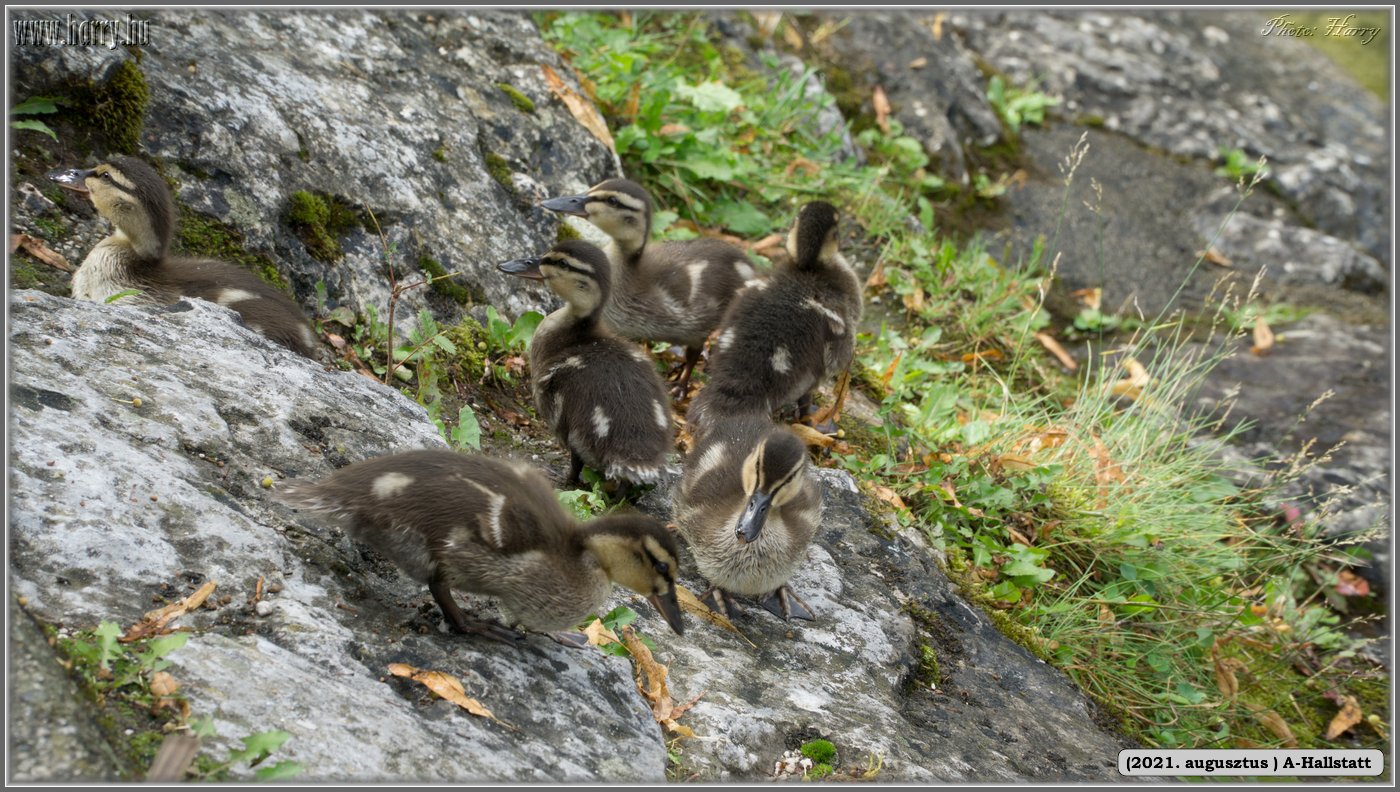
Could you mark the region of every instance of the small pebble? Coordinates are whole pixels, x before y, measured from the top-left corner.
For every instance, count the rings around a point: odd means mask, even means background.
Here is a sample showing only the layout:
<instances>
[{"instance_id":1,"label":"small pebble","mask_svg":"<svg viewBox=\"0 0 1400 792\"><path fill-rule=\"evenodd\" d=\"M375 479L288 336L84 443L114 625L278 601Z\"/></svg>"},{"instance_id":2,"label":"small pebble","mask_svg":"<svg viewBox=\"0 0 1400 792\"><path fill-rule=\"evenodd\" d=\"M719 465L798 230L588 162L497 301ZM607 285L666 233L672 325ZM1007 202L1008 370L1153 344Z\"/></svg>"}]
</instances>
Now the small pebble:
<instances>
[{"instance_id":1,"label":"small pebble","mask_svg":"<svg viewBox=\"0 0 1400 792\"><path fill-rule=\"evenodd\" d=\"M264 476L261 482L261 486L266 489L270 489L273 485L273 480L271 476Z\"/></svg>"},{"instance_id":2,"label":"small pebble","mask_svg":"<svg viewBox=\"0 0 1400 792\"><path fill-rule=\"evenodd\" d=\"M154 502L158 501L158 496L155 495L151 495L150 498L151 501Z\"/></svg>"},{"instance_id":3,"label":"small pebble","mask_svg":"<svg viewBox=\"0 0 1400 792\"><path fill-rule=\"evenodd\" d=\"M25 596L19 596L17 600L18 605L22 607L28 606L29 599Z\"/></svg>"},{"instance_id":4,"label":"small pebble","mask_svg":"<svg viewBox=\"0 0 1400 792\"><path fill-rule=\"evenodd\" d=\"M51 460L47 462L47 465L51 467L55 465L56 464L56 460Z\"/></svg>"},{"instance_id":5,"label":"small pebble","mask_svg":"<svg viewBox=\"0 0 1400 792\"><path fill-rule=\"evenodd\" d=\"M137 398L133 398L132 403L133 407L138 408L142 407L142 401L139 397Z\"/></svg>"},{"instance_id":6,"label":"small pebble","mask_svg":"<svg viewBox=\"0 0 1400 792\"><path fill-rule=\"evenodd\" d=\"M275 608L274 604L272 602L265 600L261 600L256 604L255 609L256 615L260 617L266 617L272 614Z\"/></svg>"},{"instance_id":7,"label":"small pebble","mask_svg":"<svg viewBox=\"0 0 1400 792\"><path fill-rule=\"evenodd\" d=\"M282 584L274 582L268 585L267 590L271 593L280 593L283 589Z\"/></svg>"}]
</instances>

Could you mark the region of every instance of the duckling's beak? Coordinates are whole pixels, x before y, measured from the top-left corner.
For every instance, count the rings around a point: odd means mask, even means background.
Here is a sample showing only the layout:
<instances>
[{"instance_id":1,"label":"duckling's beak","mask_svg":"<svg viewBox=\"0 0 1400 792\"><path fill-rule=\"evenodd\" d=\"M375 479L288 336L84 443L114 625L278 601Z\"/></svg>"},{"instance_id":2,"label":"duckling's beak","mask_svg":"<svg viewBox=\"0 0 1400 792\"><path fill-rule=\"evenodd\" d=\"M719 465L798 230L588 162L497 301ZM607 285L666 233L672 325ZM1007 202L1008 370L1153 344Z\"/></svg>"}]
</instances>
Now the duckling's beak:
<instances>
[{"instance_id":1,"label":"duckling's beak","mask_svg":"<svg viewBox=\"0 0 1400 792\"><path fill-rule=\"evenodd\" d=\"M773 497L771 493L757 491L750 499L736 526L736 539L741 545L757 540L765 524L767 515L772 502Z\"/></svg>"},{"instance_id":2,"label":"duckling's beak","mask_svg":"<svg viewBox=\"0 0 1400 792\"><path fill-rule=\"evenodd\" d=\"M552 211L584 217L589 217L585 207L588 197L587 195L576 195L550 199L543 202L541 206Z\"/></svg>"},{"instance_id":3,"label":"duckling's beak","mask_svg":"<svg viewBox=\"0 0 1400 792\"><path fill-rule=\"evenodd\" d=\"M657 611L661 614L668 624L677 635L683 634L684 628L681 610L673 584L672 589L661 595L653 594L648 596L647 599Z\"/></svg>"},{"instance_id":4,"label":"duckling's beak","mask_svg":"<svg viewBox=\"0 0 1400 792\"><path fill-rule=\"evenodd\" d=\"M47 174L47 178L65 188L85 195L90 192L85 185L85 179L96 174L95 170L71 169L60 169L51 171Z\"/></svg>"},{"instance_id":5,"label":"duckling's beak","mask_svg":"<svg viewBox=\"0 0 1400 792\"><path fill-rule=\"evenodd\" d=\"M540 269L541 258L524 258L505 262L498 265L500 271L520 277L537 280L543 280L544 276Z\"/></svg>"}]
</instances>

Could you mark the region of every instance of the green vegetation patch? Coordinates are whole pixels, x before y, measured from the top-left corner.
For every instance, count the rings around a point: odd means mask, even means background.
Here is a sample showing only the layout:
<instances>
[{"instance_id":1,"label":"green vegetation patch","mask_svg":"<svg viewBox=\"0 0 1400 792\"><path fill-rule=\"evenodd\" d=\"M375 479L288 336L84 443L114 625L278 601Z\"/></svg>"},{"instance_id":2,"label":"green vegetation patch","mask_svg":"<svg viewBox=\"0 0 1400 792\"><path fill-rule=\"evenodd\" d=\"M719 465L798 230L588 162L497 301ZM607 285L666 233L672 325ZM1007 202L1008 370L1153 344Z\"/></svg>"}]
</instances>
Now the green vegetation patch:
<instances>
[{"instance_id":1,"label":"green vegetation patch","mask_svg":"<svg viewBox=\"0 0 1400 792\"><path fill-rule=\"evenodd\" d=\"M266 283L285 292L289 291L289 284L270 257L264 254L256 254L247 250L242 233L232 226L213 218L198 213L183 205L179 205L179 219L177 235L174 246L176 251L191 256L212 258L237 264L255 273Z\"/></svg>"},{"instance_id":2,"label":"green vegetation patch","mask_svg":"<svg viewBox=\"0 0 1400 792\"><path fill-rule=\"evenodd\" d=\"M337 238L357 227L362 227L364 223L355 209L337 197L303 190L291 194L286 216L288 224L298 232L310 254L319 261L332 263L343 258L343 251Z\"/></svg>"},{"instance_id":3,"label":"green vegetation patch","mask_svg":"<svg viewBox=\"0 0 1400 792\"><path fill-rule=\"evenodd\" d=\"M135 60L126 60L115 66L105 83L91 86L87 100L81 104L85 109L87 123L103 135L111 149L128 154L136 153L150 97L150 93L146 80Z\"/></svg>"},{"instance_id":4,"label":"green vegetation patch","mask_svg":"<svg viewBox=\"0 0 1400 792\"><path fill-rule=\"evenodd\" d=\"M515 106L524 113L534 113L535 109L535 103L530 98L510 84L506 83L496 83L497 88L507 95Z\"/></svg>"},{"instance_id":5,"label":"green vegetation patch","mask_svg":"<svg viewBox=\"0 0 1400 792\"><path fill-rule=\"evenodd\" d=\"M484 301L484 294L475 293L470 289L461 285L452 279L461 273L449 273L441 263L427 254L422 254L418 260L419 267L430 279L430 286L434 292L448 298L461 305L469 305L475 302Z\"/></svg>"}]
</instances>

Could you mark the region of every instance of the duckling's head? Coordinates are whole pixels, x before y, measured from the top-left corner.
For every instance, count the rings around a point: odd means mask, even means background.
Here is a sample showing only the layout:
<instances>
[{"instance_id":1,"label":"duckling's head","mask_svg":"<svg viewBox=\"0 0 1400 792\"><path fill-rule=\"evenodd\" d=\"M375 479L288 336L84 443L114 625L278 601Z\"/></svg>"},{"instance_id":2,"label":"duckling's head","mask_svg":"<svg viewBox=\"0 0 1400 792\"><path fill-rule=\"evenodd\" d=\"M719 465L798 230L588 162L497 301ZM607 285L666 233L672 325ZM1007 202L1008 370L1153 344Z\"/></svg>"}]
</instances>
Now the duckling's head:
<instances>
[{"instance_id":1,"label":"duckling's head","mask_svg":"<svg viewBox=\"0 0 1400 792\"><path fill-rule=\"evenodd\" d=\"M625 179L611 179L594 186L585 194L551 199L542 203L543 207L554 211L583 217L613 238L627 254L644 246L650 231L652 219L652 205L647 191L635 182Z\"/></svg>"},{"instance_id":2,"label":"duckling's head","mask_svg":"<svg viewBox=\"0 0 1400 792\"><path fill-rule=\"evenodd\" d=\"M621 514L597 518L583 527L585 543L610 579L645 596L678 635L683 633L684 627L677 597L675 580L679 565L677 544L670 532L657 519L637 514Z\"/></svg>"},{"instance_id":3,"label":"duckling's head","mask_svg":"<svg viewBox=\"0 0 1400 792\"><path fill-rule=\"evenodd\" d=\"M741 479L748 502L735 527L736 539L741 544L756 541L764 527L770 508L783 506L799 494L803 486L803 477L809 463L805 445L788 429L776 426L743 462Z\"/></svg>"},{"instance_id":4,"label":"duckling's head","mask_svg":"<svg viewBox=\"0 0 1400 792\"><path fill-rule=\"evenodd\" d=\"M809 270L834 260L838 252L838 235L839 213L830 203L815 201L802 206L788 237L787 250L798 270Z\"/></svg>"},{"instance_id":5,"label":"duckling's head","mask_svg":"<svg viewBox=\"0 0 1400 792\"><path fill-rule=\"evenodd\" d=\"M573 314L581 318L594 316L607 301L610 291L611 272L608 257L596 246L583 240L568 240L559 243L552 250L540 257L513 260L497 265L501 271L520 277L545 281L551 289L565 301Z\"/></svg>"},{"instance_id":6,"label":"duckling's head","mask_svg":"<svg viewBox=\"0 0 1400 792\"><path fill-rule=\"evenodd\" d=\"M100 214L121 232L140 256L151 258L164 258L174 231L175 210L167 185L153 167L139 159L127 156L116 156L90 170L74 169L53 171L48 174L49 178L64 187L88 195Z\"/></svg>"}]
</instances>

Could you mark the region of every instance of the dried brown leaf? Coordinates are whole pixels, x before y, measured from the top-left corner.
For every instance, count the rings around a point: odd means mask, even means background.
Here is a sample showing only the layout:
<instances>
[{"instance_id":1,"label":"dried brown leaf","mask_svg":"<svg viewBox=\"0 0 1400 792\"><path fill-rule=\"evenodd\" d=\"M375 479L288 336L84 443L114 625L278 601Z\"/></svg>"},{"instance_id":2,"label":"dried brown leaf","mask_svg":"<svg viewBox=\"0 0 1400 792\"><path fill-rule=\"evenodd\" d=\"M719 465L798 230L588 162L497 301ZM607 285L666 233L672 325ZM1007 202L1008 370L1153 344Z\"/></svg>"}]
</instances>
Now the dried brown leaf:
<instances>
[{"instance_id":1,"label":"dried brown leaf","mask_svg":"<svg viewBox=\"0 0 1400 792\"><path fill-rule=\"evenodd\" d=\"M792 24L790 23L783 26L783 33L785 42L795 50L801 50L804 46L804 41L799 30Z\"/></svg>"},{"instance_id":2,"label":"dried brown leaf","mask_svg":"<svg viewBox=\"0 0 1400 792\"><path fill-rule=\"evenodd\" d=\"M589 645L600 646L615 643L621 643L620 638L612 631L605 627L600 619L596 618L584 628L583 633L587 636Z\"/></svg>"},{"instance_id":3,"label":"dried brown leaf","mask_svg":"<svg viewBox=\"0 0 1400 792\"><path fill-rule=\"evenodd\" d=\"M682 134L691 131L690 128L682 124L673 123L663 125L657 130L657 134L664 136L675 134Z\"/></svg>"},{"instance_id":4,"label":"dried brown leaf","mask_svg":"<svg viewBox=\"0 0 1400 792\"><path fill-rule=\"evenodd\" d=\"M160 671L152 675L149 687L151 693L159 697L169 696L174 694L179 689L179 684L168 672Z\"/></svg>"},{"instance_id":5,"label":"dried brown leaf","mask_svg":"<svg viewBox=\"0 0 1400 792\"><path fill-rule=\"evenodd\" d=\"M946 12L939 12L932 18L930 26L932 35L935 41L941 41L943 34L943 23L946 16Z\"/></svg>"},{"instance_id":6,"label":"dried brown leaf","mask_svg":"<svg viewBox=\"0 0 1400 792\"><path fill-rule=\"evenodd\" d=\"M1197 256L1214 265L1225 267L1231 267L1233 263L1231 259L1226 256L1213 246L1206 250L1197 252Z\"/></svg>"},{"instance_id":7,"label":"dried brown leaf","mask_svg":"<svg viewBox=\"0 0 1400 792\"><path fill-rule=\"evenodd\" d=\"M461 681L452 675L437 671L419 669L407 664L393 663L388 666L389 672L393 675L410 679L423 685L438 696L455 704L474 715L487 718L510 728L514 728L496 718L487 708L478 701L468 696Z\"/></svg>"},{"instance_id":8,"label":"dried brown leaf","mask_svg":"<svg viewBox=\"0 0 1400 792\"><path fill-rule=\"evenodd\" d=\"M610 150L615 150L615 144L605 121L594 105L565 83L559 75L548 65L544 63L541 67L550 90L563 101L575 119L581 124Z\"/></svg>"},{"instance_id":9,"label":"dried brown leaf","mask_svg":"<svg viewBox=\"0 0 1400 792\"><path fill-rule=\"evenodd\" d=\"M825 434L810 426L800 423L793 423L788 426L808 447L830 448L835 442L837 438Z\"/></svg>"},{"instance_id":10,"label":"dried brown leaf","mask_svg":"<svg viewBox=\"0 0 1400 792\"><path fill-rule=\"evenodd\" d=\"M798 170L802 170L807 176L818 176L822 171L822 165L804 157L797 157L790 162L784 169L784 174L789 177Z\"/></svg>"},{"instance_id":11,"label":"dried brown leaf","mask_svg":"<svg viewBox=\"0 0 1400 792\"><path fill-rule=\"evenodd\" d=\"M1228 699L1234 699L1237 695L1239 686L1234 664L1227 658L1222 658L1213 652L1214 674L1217 686L1223 695Z\"/></svg>"},{"instance_id":12,"label":"dried brown leaf","mask_svg":"<svg viewBox=\"0 0 1400 792\"><path fill-rule=\"evenodd\" d=\"M1369 583L1363 578L1347 570L1342 570L1338 576L1336 591L1343 596L1370 596Z\"/></svg>"},{"instance_id":13,"label":"dried brown leaf","mask_svg":"<svg viewBox=\"0 0 1400 792\"><path fill-rule=\"evenodd\" d=\"M55 268L67 272L74 272L74 267L60 254L46 246L42 240L27 234L13 234L11 238L11 253L15 252L16 248L21 248L38 260Z\"/></svg>"},{"instance_id":14,"label":"dried brown leaf","mask_svg":"<svg viewBox=\"0 0 1400 792\"><path fill-rule=\"evenodd\" d=\"M887 96L881 86L876 85L873 91L872 100L877 125L886 136L890 133L889 116L892 109Z\"/></svg>"},{"instance_id":15,"label":"dried brown leaf","mask_svg":"<svg viewBox=\"0 0 1400 792\"><path fill-rule=\"evenodd\" d=\"M1098 310L1101 308L1102 292L1102 287L1095 287L1076 290L1070 292L1070 296L1076 298L1082 305L1092 310Z\"/></svg>"},{"instance_id":16,"label":"dried brown leaf","mask_svg":"<svg viewBox=\"0 0 1400 792\"><path fill-rule=\"evenodd\" d=\"M675 706L666 683L668 668L656 661L648 648L637 636L631 625L622 627L622 639L630 654L634 665L635 679L639 691L651 707L654 719L669 731L684 736L693 736L693 732L677 723L676 719L696 702L700 696L680 707Z\"/></svg>"},{"instance_id":17,"label":"dried brown leaf","mask_svg":"<svg viewBox=\"0 0 1400 792\"><path fill-rule=\"evenodd\" d=\"M214 581L208 581L195 592L182 601L147 613L143 617L141 621L131 627L117 640L122 643L127 643L168 632L167 625L184 614L200 607L213 592L218 584Z\"/></svg>"},{"instance_id":18,"label":"dried brown leaf","mask_svg":"<svg viewBox=\"0 0 1400 792\"><path fill-rule=\"evenodd\" d=\"M884 387L888 388L893 375L899 363L902 358L903 352L898 352L881 376L881 383Z\"/></svg>"},{"instance_id":19,"label":"dried brown leaf","mask_svg":"<svg viewBox=\"0 0 1400 792\"><path fill-rule=\"evenodd\" d=\"M1253 345L1250 351L1257 356L1263 356L1269 354L1275 342L1275 336L1262 316L1256 318L1253 330Z\"/></svg>"},{"instance_id":20,"label":"dried brown leaf","mask_svg":"<svg viewBox=\"0 0 1400 792\"><path fill-rule=\"evenodd\" d=\"M907 507L905 503L896 491L886 486L879 484L873 484L872 489L875 497L893 506L898 509L906 509Z\"/></svg>"},{"instance_id":21,"label":"dried brown leaf","mask_svg":"<svg viewBox=\"0 0 1400 792\"><path fill-rule=\"evenodd\" d=\"M1035 333L1036 340L1048 351L1069 371L1077 371L1078 364L1055 338L1042 331Z\"/></svg>"},{"instance_id":22,"label":"dried brown leaf","mask_svg":"<svg viewBox=\"0 0 1400 792\"><path fill-rule=\"evenodd\" d=\"M884 267L883 261L880 261L873 269L865 284L865 290L875 290L883 288L887 283L887 278Z\"/></svg>"},{"instance_id":23,"label":"dried brown leaf","mask_svg":"<svg viewBox=\"0 0 1400 792\"><path fill-rule=\"evenodd\" d=\"M1260 724L1282 741L1286 748L1298 748L1298 742L1285 720L1273 710L1257 705L1247 704Z\"/></svg>"},{"instance_id":24,"label":"dried brown leaf","mask_svg":"<svg viewBox=\"0 0 1400 792\"><path fill-rule=\"evenodd\" d=\"M910 61L907 65L909 69L916 70L924 68L928 63L928 58L921 56Z\"/></svg>"},{"instance_id":25,"label":"dried brown leaf","mask_svg":"<svg viewBox=\"0 0 1400 792\"><path fill-rule=\"evenodd\" d=\"M925 293L921 286L916 286L910 294L904 295L903 299L903 303L908 310L912 312L918 312L923 309Z\"/></svg>"},{"instance_id":26,"label":"dried brown leaf","mask_svg":"<svg viewBox=\"0 0 1400 792\"><path fill-rule=\"evenodd\" d=\"M1331 720L1324 735L1326 740L1335 740L1363 720L1362 712L1355 697L1351 696L1344 696L1341 709Z\"/></svg>"},{"instance_id":27,"label":"dried brown leaf","mask_svg":"<svg viewBox=\"0 0 1400 792\"><path fill-rule=\"evenodd\" d=\"M1002 454L997 457L997 462L1005 468L1015 471L1021 471L1033 469L1037 467L1036 463L1026 457L1015 454Z\"/></svg>"},{"instance_id":28,"label":"dried brown leaf","mask_svg":"<svg viewBox=\"0 0 1400 792\"><path fill-rule=\"evenodd\" d=\"M755 11L751 13L762 35L770 38L775 31L782 17L782 13L773 11Z\"/></svg>"},{"instance_id":29,"label":"dried brown leaf","mask_svg":"<svg viewBox=\"0 0 1400 792\"><path fill-rule=\"evenodd\" d=\"M623 117L630 121L635 120L639 112L641 87L641 82L639 81L634 83L629 91L628 98L623 110ZM663 127L660 134L667 134ZM683 126L681 130L686 130ZM596 102L596 96L594 98Z\"/></svg>"},{"instance_id":30,"label":"dried brown leaf","mask_svg":"<svg viewBox=\"0 0 1400 792\"><path fill-rule=\"evenodd\" d=\"M712 609L683 586L676 585L677 598L682 610L708 623L734 633L740 637L754 649L758 647L738 630L728 618Z\"/></svg>"},{"instance_id":31,"label":"dried brown leaf","mask_svg":"<svg viewBox=\"0 0 1400 792\"><path fill-rule=\"evenodd\" d=\"M1110 392L1116 396L1123 396L1135 400L1140 397L1144 387L1151 382L1151 378L1142 364L1134 358L1124 359L1124 367L1128 370L1129 376L1111 383Z\"/></svg>"}]
</instances>

